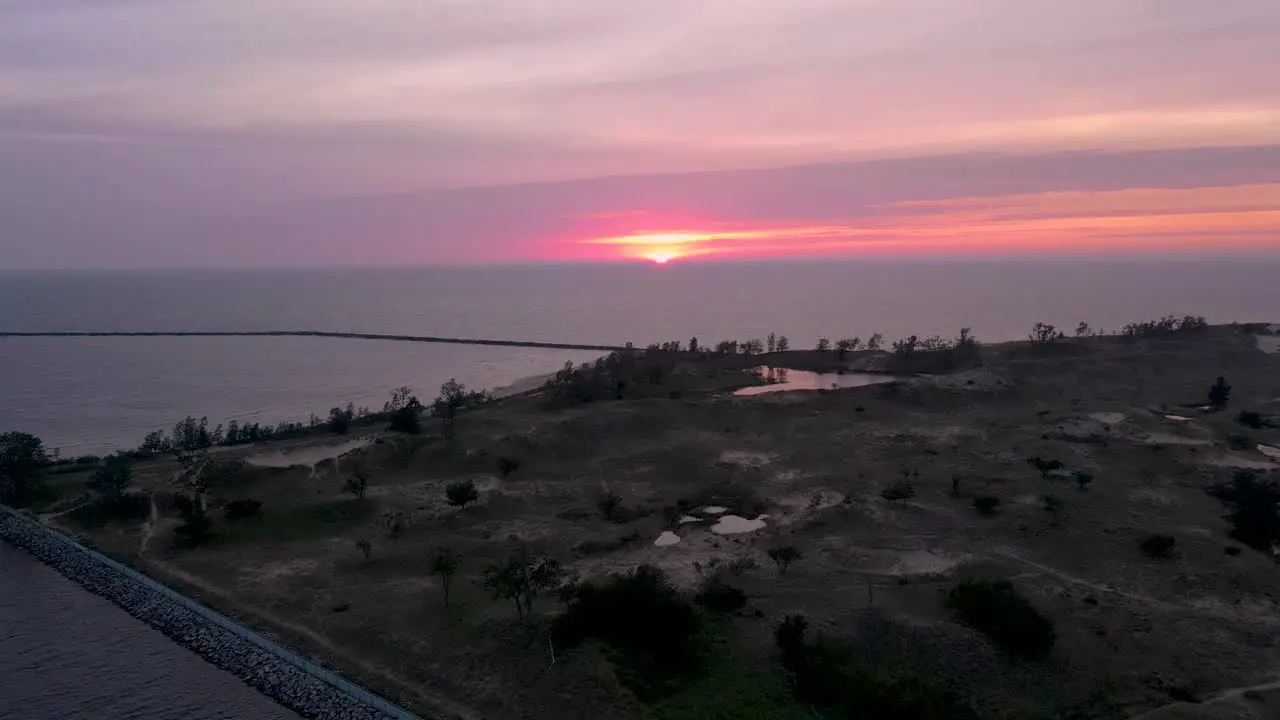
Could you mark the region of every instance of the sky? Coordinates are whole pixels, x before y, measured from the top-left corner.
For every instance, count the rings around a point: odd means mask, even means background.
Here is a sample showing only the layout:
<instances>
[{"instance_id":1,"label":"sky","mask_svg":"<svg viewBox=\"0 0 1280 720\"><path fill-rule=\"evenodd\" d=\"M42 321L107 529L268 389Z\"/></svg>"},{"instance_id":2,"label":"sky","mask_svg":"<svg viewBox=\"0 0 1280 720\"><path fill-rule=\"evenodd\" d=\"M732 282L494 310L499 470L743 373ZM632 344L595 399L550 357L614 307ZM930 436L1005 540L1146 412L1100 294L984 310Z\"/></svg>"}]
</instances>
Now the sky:
<instances>
[{"instance_id":1,"label":"sky","mask_svg":"<svg viewBox=\"0 0 1280 720\"><path fill-rule=\"evenodd\" d=\"M0 0L0 269L95 267L208 267L893 256L1105 252L1269 252L1280 248L1280 3L1271 0L616 0Z\"/></svg>"}]
</instances>

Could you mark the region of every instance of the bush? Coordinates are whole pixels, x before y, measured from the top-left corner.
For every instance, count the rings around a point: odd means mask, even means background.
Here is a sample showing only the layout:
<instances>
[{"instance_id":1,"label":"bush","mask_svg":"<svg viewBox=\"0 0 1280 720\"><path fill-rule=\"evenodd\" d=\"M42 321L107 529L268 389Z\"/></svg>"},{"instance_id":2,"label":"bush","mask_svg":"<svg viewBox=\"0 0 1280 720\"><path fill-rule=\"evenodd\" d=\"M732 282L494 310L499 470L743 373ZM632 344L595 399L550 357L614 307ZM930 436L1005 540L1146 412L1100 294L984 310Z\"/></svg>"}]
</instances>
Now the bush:
<instances>
[{"instance_id":1,"label":"bush","mask_svg":"<svg viewBox=\"0 0 1280 720\"><path fill-rule=\"evenodd\" d=\"M246 519L256 517L261 514L262 504L260 501L249 499L236 499L228 502L224 508L224 516L229 520L235 520Z\"/></svg>"},{"instance_id":2,"label":"bush","mask_svg":"<svg viewBox=\"0 0 1280 720\"><path fill-rule=\"evenodd\" d=\"M479 494L474 482L471 480L464 480L448 484L446 488L446 497L449 505L457 507L464 507L468 504L475 501L479 498Z\"/></svg>"},{"instance_id":3,"label":"bush","mask_svg":"<svg viewBox=\"0 0 1280 720\"><path fill-rule=\"evenodd\" d=\"M178 545L182 547L193 548L205 543L212 538L212 524L205 511L202 497L180 494L174 498L176 508L184 523L175 529L175 538Z\"/></svg>"},{"instance_id":4,"label":"bush","mask_svg":"<svg viewBox=\"0 0 1280 720\"><path fill-rule=\"evenodd\" d=\"M675 689L677 679L698 675L704 665L703 621L694 607L671 585L662 571L652 566L643 565L625 574L613 576L603 584L587 583L581 585L565 613L554 621L553 633L559 646L572 647L587 639L595 639L605 643L613 650L621 681L643 700L659 697Z\"/></svg>"},{"instance_id":5,"label":"bush","mask_svg":"<svg viewBox=\"0 0 1280 720\"><path fill-rule=\"evenodd\" d=\"M1072 473L1072 477L1080 490L1084 490L1094 479L1093 475L1087 472L1081 471L1076 471Z\"/></svg>"},{"instance_id":6,"label":"bush","mask_svg":"<svg viewBox=\"0 0 1280 720\"><path fill-rule=\"evenodd\" d=\"M881 497L890 502L904 501L915 496L915 490L913 484L907 481L903 480L895 482L881 492Z\"/></svg>"},{"instance_id":7,"label":"bush","mask_svg":"<svg viewBox=\"0 0 1280 720\"><path fill-rule=\"evenodd\" d=\"M395 410L391 412L389 430L409 434L418 434L421 430L419 415L420 406L416 404L410 404Z\"/></svg>"},{"instance_id":8,"label":"bush","mask_svg":"<svg viewBox=\"0 0 1280 720\"><path fill-rule=\"evenodd\" d=\"M608 492L597 502L597 507L605 518L607 520L612 521L617 517L622 505L622 498L613 492Z\"/></svg>"},{"instance_id":9,"label":"bush","mask_svg":"<svg viewBox=\"0 0 1280 720\"><path fill-rule=\"evenodd\" d=\"M498 459L498 468L501 475L505 478L509 476L520 468L521 464L518 459L506 456L503 456Z\"/></svg>"},{"instance_id":10,"label":"bush","mask_svg":"<svg viewBox=\"0 0 1280 720\"><path fill-rule=\"evenodd\" d=\"M808 623L801 615L787 616L774 633L783 667L791 677L794 697L817 711L826 711L840 717L857 718L910 718L914 720L933 720L955 716L958 709L952 697L936 680L908 668L894 668L854 662L852 654L830 637L819 635L812 644L804 639Z\"/></svg>"},{"instance_id":11,"label":"bush","mask_svg":"<svg viewBox=\"0 0 1280 720\"><path fill-rule=\"evenodd\" d=\"M1140 548L1147 557L1154 559L1167 559L1172 557L1176 543L1176 539L1171 536L1159 534L1153 534L1142 540L1140 544Z\"/></svg>"},{"instance_id":12,"label":"bush","mask_svg":"<svg viewBox=\"0 0 1280 720\"><path fill-rule=\"evenodd\" d=\"M1012 656L1033 660L1045 657L1057 639L1050 621L1042 615L1005 580L966 580L950 588L945 595L944 604L954 620L981 632L998 647Z\"/></svg>"},{"instance_id":13,"label":"bush","mask_svg":"<svg viewBox=\"0 0 1280 720\"><path fill-rule=\"evenodd\" d=\"M1060 460L1054 459L1046 459L1039 456L1035 456L1027 459L1028 464L1032 465L1044 478L1048 478L1050 473L1056 471L1063 469L1064 465Z\"/></svg>"},{"instance_id":14,"label":"bush","mask_svg":"<svg viewBox=\"0 0 1280 720\"><path fill-rule=\"evenodd\" d=\"M997 508L1001 502L999 497L984 495L975 497L973 501L974 506L978 513L986 517L989 517L995 514Z\"/></svg>"},{"instance_id":15,"label":"bush","mask_svg":"<svg viewBox=\"0 0 1280 720\"><path fill-rule=\"evenodd\" d=\"M793 546L783 546L768 550L768 556L774 561L778 568L780 574L785 574L790 564L797 560L801 559L802 555L800 551Z\"/></svg>"},{"instance_id":16,"label":"bush","mask_svg":"<svg viewBox=\"0 0 1280 720\"><path fill-rule=\"evenodd\" d=\"M1275 482L1260 478L1251 470L1239 470L1234 474L1232 485L1219 484L1210 489L1210 494L1232 507L1227 519L1232 525L1231 536L1245 545L1264 552L1269 552L1274 544L1280 544L1280 486Z\"/></svg>"},{"instance_id":17,"label":"bush","mask_svg":"<svg viewBox=\"0 0 1280 720\"><path fill-rule=\"evenodd\" d=\"M725 614L738 611L746 605L747 601L746 594L740 589L729 585L718 579L713 579L707 583L694 599L696 604L718 614Z\"/></svg>"},{"instance_id":18,"label":"bush","mask_svg":"<svg viewBox=\"0 0 1280 720\"><path fill-rule=\"evenodd\" d=\"M1241 424L1252 429L1263 429L1271 427L1272 423L1257 412L1251 411L1242 411L1236 416L1236 421Z\"/></svg>"}]
</instances>

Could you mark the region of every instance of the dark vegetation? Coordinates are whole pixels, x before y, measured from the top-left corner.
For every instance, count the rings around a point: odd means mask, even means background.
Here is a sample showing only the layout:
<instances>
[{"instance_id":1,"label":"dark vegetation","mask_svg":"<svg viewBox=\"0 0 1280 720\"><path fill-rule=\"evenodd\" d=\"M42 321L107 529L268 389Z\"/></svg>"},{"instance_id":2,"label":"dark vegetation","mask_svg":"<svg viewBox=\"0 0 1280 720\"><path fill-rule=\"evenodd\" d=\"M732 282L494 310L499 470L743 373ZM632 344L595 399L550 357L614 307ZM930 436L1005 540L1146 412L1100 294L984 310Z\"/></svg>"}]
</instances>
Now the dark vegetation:
<instances>
[{"instance_id":1,"label":"dark vegetation","mask_svg":"<svg viewBox=\"0 0 1280 720\"><path fill-rule=\"evenodd\" d=\"M1208 401L1209 405L1215 408L1221 408L1226 406L1229 402L1232 389L1224 377L1219 376L1210 388L1208 392Z\"/></svg>"},{"instance_id":2,"label":"dark vegetation","mask_svg":"<svg viewBox=\"0 0 1280 720\"><path fill-rule=\"evenodd\" d=\"M851 652L834 638L819 633L812 642L807 639L808 622L803 616L792 615L785 618L775 631L775 641L781 663L797 700L812 708L819 717L856 719L903 718L930 720L962 716L962 708L951 694L933 677L906 667L897 668L857 662Z\"/></svg>"},{"instance_id":3,"label":"dark vegetation","mask_svg":"<svg viewBox=\"0 0 1280 720\"><path fill-rule=\"evenodd\" d=\"M714 613L725 614L735 612L743 608L747 603L747 597L744 591L727 583L721 577L715 577L704 584L704 586L694 598L696 604Z\"/></svg>"},{"instance_id":4,"label":"dark vegetation","mask_svg":"<svg viewBox=\"0 0 1280 720\"><path fill-rule=\"evenodd\" d=\"M1270 428L1274 427L1272 420L1255 411L1250 411L1242 410L1236 417L1237 422L1249 428L1257 430Z\"/></svg>"},{"instance_id":5,"label":"dark vegetation","mask_svg":"<svg viewBox=\"0 0 1280 720\"><path fill-rule=\"evenodd\" d=\"M952 372L980 364L979 343L968 328L962 328L956 338L944 338L940 336L932 336L923 339L913 335L893 343L893 351L886 369L898 373L931 373Z\"/></svg>"},{"instance_id":6,"label":"dark vegetation","mask_svg":"<svg viewBox=\"0 0 1280 720\"><path fill-rule=\"evenodd\" d=\"M446 487L446 498L449 505L464 508L468 504L479 499L479 493L475 485L474 481L468 479L448 484Z\"/></svg>"},{"instance_id":7,"label":"dark vegetation","mask_svg":"<svg viewBox=\"0 0 1280 720\"><path fill-rule=\"evenodd\" d=\"M1028 464L1035 468L1044 478L1048 478L1051 473L1063 469L1064 465L1060 460L1054 459L1046 459L1039 456L1035 456L1027 459Z\"/></svg>"},{"instance_id":8,"label":"dark vegetation","mask_svg":"<svg viewBox=\"0 0 1280 720\"><path fill-rule=\"evenodd\" d=\"M777 567L780 574L785 574L791 564L802 557L801 551L792 545L779 547L768 549L768 556L773 560Z\"/></svg>"},{"instance_id":9,"label":"dark vegetation","mask_svg":"<svg viewBox=\"0 0 1280 720\"><path fill-rule=\"evenodd\" d=\"M0 435L0 503L20 508L26 507L41 497L44 491L43 470L49 463L49 457L40 439L34 435L18 432L6 432Z\"/></svg>"},{"instance_id":10,"label":"dark vegetation","mask_svg":"<svg viewBox=\"0 0 1280 720\"><path fill-rule=\"evenodd\" d=\"M224 516L229 520L242 520L257 517L261 515L262 507L262 502L251 499L236 499L228 502L224 508Z\"/></svg>"},{"instance_id":11,"label":"dark vegetation","mask_svg":"<svg viewBox=\"0 0 1280 720\"><path fill-rule=\"evenodd\" d=\"M1168 559L1173 557L1176 544L1176 540L1173 536L1158 534L1152 534L1143 539L1140 544L1140 548L1145 555L1152 559Z\"/></svg>"},{"instance_id":12,"label":"dark vegetation","mask_svg":"<svg viewBox=\"0 0 1280 720\"><path fill-rule=\"evenodd\" d=\"M1030 660L1039 660L1046 656L1057 639L1050 621L1041 614L1006 580L965 580L949 589L944 597L944 605L954 620L970 627L985 635L992 643L1012 656Z\"/></svg>"},{"instance_id":13,"label":"dark vegetation","mask_svg":"<svg viewBox=\"0 0 1280 720\"><path fill-rule=\"evenodd\" d=\"M973 502L974 506L978 513L986 517L994 516L997 509L1001 502L998 497L986 495L982 495L974 498Z\"/></svg>"},{"instance_id":14,"label":"dark vegetation","mask_svg":"<svg viewBox=\"0 0 1280 720\"><path fill-rule=\"evenodd\" d=\"M563 583L563 571L558 561L541 556L521 545L517 551L506 560L489 566L484 573L484 585L496 598L509 600L513 602L518 618L523 619L531 614L534 602L539 595L554 591Z\"/></svg>"},{"instance_id":15,"label":"dark vegetation","mask_svg":"<svg viewBox=\"0 0 1280 720\"><path fill-rule=\"evenodd\" d=\"M1272 477L1262 477L1250 470L1237 470L1231 484L1219 483L1210 488L1209 493L1231 507L1227 519L1232 527L1229 535L1240 542L1259 551L1270 552L1273 544L1280 544L1280 484Z\"/></svg>"},{"instance_id":16,"label":"dark vegetation","mask_svg":"<svg viewBox=\"0 0 1280 720\"><path fill-rule=\"evenodd\" d=\"M1189 316L1179 319L1174 316L1166 316L1157 320L1128 324L1122 330L1122 336L1156 338L1203 332L1210 327L1204 317L1196 316Z\"/></svg>"},{"instance_id":17,"label":"dark vegetation","mask_svg":"<svg viewBox=\"0 0 1280 720\"><path fill-rule=\"evenodd\" d=\"M432 556L429 567L431 574L440 579L444 606L448 609L450 602L450 593L452 581L461 564L461 558L457 553L446 547L441 547Z\"/></svg>"},{"instance_id":18,"label":"dark vegetation","mask_svg":"<svg viewBox=\"0 0 1280 720\"><path fill-rule=\"evenodd\" d=\"M174 499L176 509L183 522L175 531L175 542L179 547L190 548L195 548L211 540L213 536L213 526L207 515L204 505L203 498L197 495L179 494Z\"/></svg>"},{"instance_id":19,"label":"dark vegetation","mask_svg":"<svg viewBox=\"0 0 1280 720\"><path fill-rule=\"evenodd\" d=\"M641 566L629 572L598 583L588 582L579 586L565 613L554 620L553 635L558 646L572 647L590 639L605 643L618 670L619 679L641 699L651 700L674 692L682 679L696 677L704 667L707 647L705 622L695 607L682 596L659 569L649 566Z\"/></svg>"}]
</instances>

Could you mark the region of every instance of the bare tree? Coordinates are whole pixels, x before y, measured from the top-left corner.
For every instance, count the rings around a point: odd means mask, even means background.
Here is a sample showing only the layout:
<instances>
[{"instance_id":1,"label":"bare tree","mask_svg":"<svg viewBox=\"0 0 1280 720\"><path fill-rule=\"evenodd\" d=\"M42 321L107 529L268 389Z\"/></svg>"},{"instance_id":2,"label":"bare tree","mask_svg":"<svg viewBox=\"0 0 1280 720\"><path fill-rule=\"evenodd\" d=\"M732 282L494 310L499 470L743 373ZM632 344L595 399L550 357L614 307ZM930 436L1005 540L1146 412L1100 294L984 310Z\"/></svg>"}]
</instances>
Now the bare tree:
<instances>
[{"instance_id":1,"label":"bare tree","mask_svg":"<svg viewBox=\"0 0 1280 720\"><path fill-rule=\"evenodd\" d=\"M461 559L459 555L447 547L441 547L433 554L429 568L432 574L440 577L444 606L448 609L450 602L451 583L459 568Z\"/></svg>"}]
</instances>

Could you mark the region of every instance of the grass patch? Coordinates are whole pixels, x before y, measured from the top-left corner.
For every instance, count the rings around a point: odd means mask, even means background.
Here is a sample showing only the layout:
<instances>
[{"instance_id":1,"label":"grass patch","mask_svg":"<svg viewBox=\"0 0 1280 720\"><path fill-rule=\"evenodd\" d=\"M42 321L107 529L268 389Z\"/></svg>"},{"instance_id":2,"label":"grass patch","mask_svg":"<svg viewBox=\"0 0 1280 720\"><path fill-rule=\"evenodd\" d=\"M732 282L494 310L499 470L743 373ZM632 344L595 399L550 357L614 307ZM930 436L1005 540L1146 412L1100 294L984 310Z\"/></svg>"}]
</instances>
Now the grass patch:
<instances>
[{"instance_id":1,"label":"grass patch","mask_svg":"<svg viewBox=\"0 0 1280 720\"><path fill-rule=\"evenodd\" d=\"M742 661L739 653L724 640L717 640L712 647L711 659L704 675L651 707L649 716L654 720L815 720L811 709L794 701L781 681L770 677Z\"/></svg>"},{"instance_id":2,"label":"grass patch","mask_svg":"<svg viewBox=\"0 0 1280 720\"><path fill-rule=\"evenodd\" d=\"M245 519L224 527L226 540L233 542L296 542L336 537L346 534L354 528L366 525L375 514L376 509L373 503L354 499L345 499L329 502L281 507L261 516Z\"/></svg>"}]
</instances>

